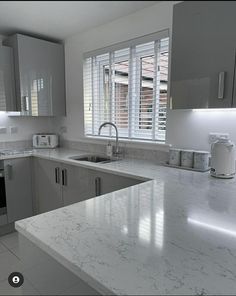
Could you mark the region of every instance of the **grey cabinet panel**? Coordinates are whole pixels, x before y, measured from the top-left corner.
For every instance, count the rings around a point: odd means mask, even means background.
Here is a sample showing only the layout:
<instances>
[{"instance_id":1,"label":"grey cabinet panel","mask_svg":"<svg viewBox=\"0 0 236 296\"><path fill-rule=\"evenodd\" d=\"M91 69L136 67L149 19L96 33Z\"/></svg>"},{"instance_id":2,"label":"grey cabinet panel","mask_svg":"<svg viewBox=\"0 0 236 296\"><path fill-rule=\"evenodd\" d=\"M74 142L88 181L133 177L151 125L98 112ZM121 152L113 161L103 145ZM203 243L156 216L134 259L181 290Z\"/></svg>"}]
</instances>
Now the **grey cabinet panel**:
<instances>
[{"instance_id":1,"label":"grey cabinet panel","mask_svg":"<svg viewBox=\"0 0 236 296\"><path fill-rule=\"evenodd\" d=\"M16 158L18 159L4 160L5 181L6 189L7 212L8 222L9 223L13 222L17 220L32 216L33 212L32 205L32 193L31 170L31 158Z\"/></svg>"},{"instance_id":2,"label":"grey cabinet panel","mask_svg":"<svg viewBox=\"0 0 236 296\"><path fill-rule=\"evenodd\" d=\"M74 165L70 165L49 160L41 159L34 159L34 182L35 204L36 213L42 213L64 206L92 198L96 196L96 179L99 178L100 182L100 191L99 195L107 193L141 183L142 181L131 178L119 176L94 170L81 167ZM55 168L59 168L58 184L56 181Z\"/></svg>"},{"instance_id":3,"label":"grey cabinet panel","mask_svg":"<svg viewBox=\"0 0 236 296\"><path fill-rule=\"evenodd\" d=\"M206 108L228 108L232 107L232 101L234 77L236 38L235 30L236 24L236 1L185 1L174 6L173 21L172 46L171 79L171 87L172 109L179 109ZM223 98L219 98L219 73L225 72L225 78L222 82L223 89Z\"/></svg>"},{"instance_id":4,"label":"grey cabinet panel","mask_svg":"<svg viewBox=\"0 0 236 296\"><path fill-rule=\"evenodd\" d=\"M104 194L112 192L118 190L141 183L142 181L136 179L125 177L107 173L101 172L96 172L96 177L99 177L101 181L101 194Z\"/></svg>"},{"instance_id":5,"label":"grey cabinet panel","mask_svg":"<svg viewBox=\"0 0 236 296\"><path fill-rule=\"evenodd\" d=\"M56 169L60 167L60 163L54 161L50 161L42 159L35 158L33 161L34 177L34 191L35 203L36 213L43 213L63 206L62 194L61 193L60 176L56 184Z\"/></svg>"},{"instance_id":6,"label":"grey cabinet panel","mask_svg":"<svg viewBox=\"0 0 236 296\"><path fill-rule=\"evenodd\" d=\"M16 107L15 88L14 73L13 56L13 52L12 48L4 46L0 46L0 111L16 111Z\"/></svg>"},{"instance_id":7,"label":"grey cabinet panel","mask_svg":"<svg viewBox=\"0 0 236 296\"><path fill-rule=\"evenodd\" d=\"M124 188L141 183L141 181L132 178L124 177L112 174L84 168L71 165L66 165L62 164L62 173L64 169L66 175L65 182L64 186L62 180L62 189L63 195L64 205L68 205L77 202L89 199L95 197L96 195L100 195L108 193ZM100 187L99 189L100 193L96 192L96 179L99 179L99 183Z\"/></svg>"},{"instance_id":8,"label":"grey cabinet panel","mask_svg":"<svg viewBox=\"0 0 236 296\"><path fill-rule=\"evenodd\" d=\"M6 44L13 47L14 51L16 86L17 104L18 110L22 112L22 115L39 116L61 116L65 115L65 80L64 57L64 47L63 45L23 35L17 33L3 42Z\"/></svg>"},{"instance_id":9,"label":"grey cabinet panel","mask_svg":"<svg viewBox=\"0 0 236 296\"><path fill-rule=\"evenodd\" d=\"M81 201L86 200L90 198L95 197L95 182L94 184L95 171L81 167L79 167L71 165L67 165L63 164L62 167L62 176L65 180L63 185L63 180L62 183L62 188L64 205L67 205L75 203ZM63 175L63 170L64 172L64 178Z\"/></svg>"}]
</instances>

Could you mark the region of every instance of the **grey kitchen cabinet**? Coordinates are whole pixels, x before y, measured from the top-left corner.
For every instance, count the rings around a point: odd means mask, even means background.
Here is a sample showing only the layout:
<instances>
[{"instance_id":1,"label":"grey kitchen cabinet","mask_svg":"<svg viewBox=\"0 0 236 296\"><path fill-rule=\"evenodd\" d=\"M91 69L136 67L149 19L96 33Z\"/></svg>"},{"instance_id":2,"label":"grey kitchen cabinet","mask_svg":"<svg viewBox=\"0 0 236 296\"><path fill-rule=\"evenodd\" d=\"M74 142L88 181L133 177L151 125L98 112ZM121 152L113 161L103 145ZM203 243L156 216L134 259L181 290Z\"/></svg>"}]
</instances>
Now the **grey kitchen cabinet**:
<instances>
[{"instance_id":1,"label":"grey kitchen cabinet","mask_svg":"<svg viewBox=\"0 0 236 296\"><path fill-rule=\"evenodd\" d=\"M129 177L125 177L97 170L89 169L72 165L68 165L62 164L62 189L63 195L64 205L68 205L77 202L89 199L97 196L115 191L124 188L141 183L142 181Z\"/></svg>"},{"instance_id":2,"label":"grey kitchen cabinet","mask_svg":"<svg viewBox=\"0 0 236 296\"><path fill-rule=\"evenodd\" d=\"M65 84L64 49L64 45L20 34L16 34L3 41L4 44L13 48L14 56L16 91L16 99L17 111L21 111L21 115L28 116L65 116Z\"/></svg>"},{"instance_id":3,"label":"grey kitchen cabinet","mask_svg":"<svg viewBox=\"0 0 236 296\"><path fill-rule=\"evenodd\" d=\"M94 197L95 197L95 186L94 177L95 175L93 170L82 167L80 167L73 165L63 164L61 173L62 177L62 193L63 197L64 205L68 205Z\"/></svg>"},{"instance_id":4,"label":"grey kitchen cabinet","mask_svg":"<svg viewBox=\"0 0 236 296\"><path fill-rule=\"evenodd\" d=\"M28 217L33 215L32 200L32 190L31 167L31 159L27 157L25 158L18 158L14 159L4 160L5 182L6 191L6 195L7 213L8 223L14 222L14 221Z\"/></svg>"},{"instance_id":5,"label":"grey kitchen cabinet","mask_svg":"<svg viewBox=\"0 0 236 296\"><path fill-rule=\"evenodd\" d=\"M113 174L97 171L93 174L95 175L94 179L95 189L95 195L106 194L114 191L141 183L142 181L129 177L125 177ZM96 186L100 187L96 190L96 189ZM96 192L97 190L97 194L96 193Z\"/></svg>"},{"instance_id":6,"label":"grey kitchen cabinet","mask_svg":"<svg viewBox=\"0 0 236 296\"><path fill-rule=\"evenodd\" d=\"M45 212L64 206L85 200L107 193L143 182L130 177L125 177L103 172L74 165L67 164L45 159L37 158L33 160L34 174L34 209L36 214Z\"/></svg>"},{"instance_id":7,"label":"grey kitchen cabinet","mask_svg":"<svg viewBox=\"0 0 236 296\"><path fill-rule=\"evenodd\" d=\"M91 178L91 174L89 170L75 166L63 164L62 163L50 160L36 158L33 163L34 169L34 210L36 214L42 213L74 203L80 201L87 199L96 195L90 192L92 188L89 182L89 178Z\"/></svg>"},{"instance_id":8,"label":"grey kitchen cabinet","mask_svg":"<svg viewBox=\"0 0 236 296\"><path fill-rule=\"evenodd\" d=\"M60 168L61 164L59 162L42 159L34 158L33 161L33 174L34 182L33 180L34 192L34 210L35 214L43 213L63 206L62 192L61 187L61 183Z\"/></svg>"},{"instance_id":9,"label":"grey kitchen cabinet","mask_svg":"<svg viewBox=\"0 0 236 296\"><path fill-rule=\"evenodd\" d=\"M13 52L12 48L5 46L0 46L0 111L16 111L15 96L15 88L14 71L13 56Z\"/></svg>"},{"instance_id":10,"label":"grey kitchen cabinet","mask_svg":"<svg viewBox=\"0 0 236 296\"><path fill-rule=\"evenodd\" d=\"M236 25L236 1L185 1L174 5L173 14L173 22L171 64L171 79L170 92L172 109L218 108L230 108L235 106L235 92L234 88L235 82L235 61L236 39L235 29Z\"/></svg>"}]
</instances>

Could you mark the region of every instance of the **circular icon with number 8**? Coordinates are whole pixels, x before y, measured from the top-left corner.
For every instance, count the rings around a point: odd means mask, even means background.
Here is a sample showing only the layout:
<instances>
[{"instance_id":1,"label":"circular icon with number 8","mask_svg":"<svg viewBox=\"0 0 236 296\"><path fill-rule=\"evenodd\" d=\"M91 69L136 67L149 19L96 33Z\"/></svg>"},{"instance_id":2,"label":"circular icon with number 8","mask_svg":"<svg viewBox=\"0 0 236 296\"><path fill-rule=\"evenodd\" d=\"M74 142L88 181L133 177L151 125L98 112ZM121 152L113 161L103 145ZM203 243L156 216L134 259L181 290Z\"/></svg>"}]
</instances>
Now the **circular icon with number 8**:
<instances>
[{"instance_id":1,"label":"circular icon with number 8","mask_svg":"<svg viewBox=\"0 0 236 296\"><path fill-rule=\"evenodd\" d=\"M14 272L10 274L8 278L8 281L11 286L15 288L17 288L21 286L22 286L23 282L24 282L24 278L22 274L18 272Z\"/></svg>"}]
</instances>

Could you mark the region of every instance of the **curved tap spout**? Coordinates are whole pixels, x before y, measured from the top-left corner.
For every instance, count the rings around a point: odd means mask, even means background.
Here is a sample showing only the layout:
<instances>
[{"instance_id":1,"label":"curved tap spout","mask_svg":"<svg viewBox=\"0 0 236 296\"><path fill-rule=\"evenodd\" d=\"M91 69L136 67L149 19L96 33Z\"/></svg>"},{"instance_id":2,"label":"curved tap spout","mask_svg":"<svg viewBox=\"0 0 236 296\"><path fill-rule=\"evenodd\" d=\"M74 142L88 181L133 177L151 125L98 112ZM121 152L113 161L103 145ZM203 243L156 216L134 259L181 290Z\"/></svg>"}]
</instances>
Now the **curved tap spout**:
<instances>
[{"instance_id":1,"label":"curved tap spout","mask_svg":"<svg viewBox=\"0 0 236 296\"><path fill-rule=\"evenodd\" d=\"M118 137L118 131L117 127L114 123L110 122L105 122L101 124L98 131L98 135L102 134L101 133L101 129L106 126L109 125L113 126L115 128L116 134L116 147L115 152L117 156L119 154L119 150Z\"/></svg>"}]
</instances>

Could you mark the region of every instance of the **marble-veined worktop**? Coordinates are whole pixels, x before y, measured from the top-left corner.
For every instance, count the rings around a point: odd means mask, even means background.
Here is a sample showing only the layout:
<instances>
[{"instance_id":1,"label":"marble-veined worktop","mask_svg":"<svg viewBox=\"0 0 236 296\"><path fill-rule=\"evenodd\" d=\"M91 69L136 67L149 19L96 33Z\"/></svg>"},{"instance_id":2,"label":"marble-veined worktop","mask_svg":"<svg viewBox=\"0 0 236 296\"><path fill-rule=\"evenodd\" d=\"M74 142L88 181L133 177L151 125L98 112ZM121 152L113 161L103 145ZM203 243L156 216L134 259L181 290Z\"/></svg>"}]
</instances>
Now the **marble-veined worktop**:
<instances>
[{"instance_id":1,"label":"marble-veined worktop","mask_svg":"<svg viewBox=\"0 0 236 296\"><path fill-rule=\"evenodd\" d=\"M83 163L68 159L73 155L86 154L86 152L58 149L51 151L33 151L30 156L40 157L83 166L127 176L135 176L141 179L150 181L85 201L16 222L15 227L19 232L101 293L108 294L151 294L160 295L171 294L186 295L207 294L211 295L222 294L236 294L236 184L235 179L223 180L210 177L208 173L202 173L170 168L143 161L126 159L106 164Z\"/></svg>"}]
</instances>

